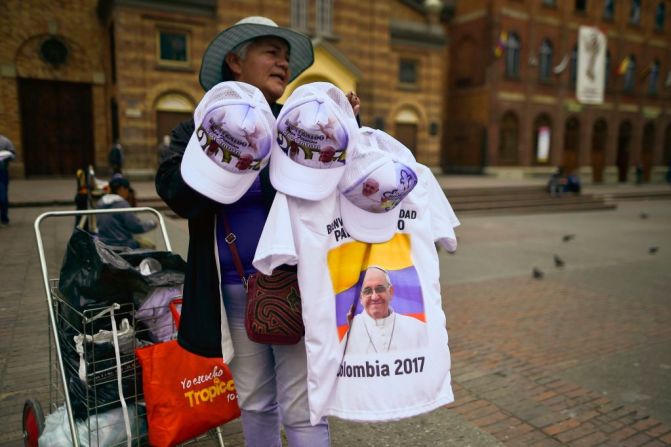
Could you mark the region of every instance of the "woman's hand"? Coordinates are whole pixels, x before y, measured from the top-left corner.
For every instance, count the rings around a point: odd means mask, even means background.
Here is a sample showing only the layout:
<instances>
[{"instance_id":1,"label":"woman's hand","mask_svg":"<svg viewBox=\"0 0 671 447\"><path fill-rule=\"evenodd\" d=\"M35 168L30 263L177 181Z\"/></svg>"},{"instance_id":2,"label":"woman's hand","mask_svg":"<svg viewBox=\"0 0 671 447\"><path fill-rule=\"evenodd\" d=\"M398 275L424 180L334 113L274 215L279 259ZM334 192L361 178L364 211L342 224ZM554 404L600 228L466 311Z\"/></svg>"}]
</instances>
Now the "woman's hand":
<instances>
[{"instance_id":1,"label":"woman's hand","mask_svg":"<svg viewBox=\"0 0 671 447\"><path fill-rule=\"evenodd\" d=\"M355 116L358 116L360 108L360 99L356 94L355 92L351 91L346 96L350 104L351 105Z\"/></svg>"}]
</instances>

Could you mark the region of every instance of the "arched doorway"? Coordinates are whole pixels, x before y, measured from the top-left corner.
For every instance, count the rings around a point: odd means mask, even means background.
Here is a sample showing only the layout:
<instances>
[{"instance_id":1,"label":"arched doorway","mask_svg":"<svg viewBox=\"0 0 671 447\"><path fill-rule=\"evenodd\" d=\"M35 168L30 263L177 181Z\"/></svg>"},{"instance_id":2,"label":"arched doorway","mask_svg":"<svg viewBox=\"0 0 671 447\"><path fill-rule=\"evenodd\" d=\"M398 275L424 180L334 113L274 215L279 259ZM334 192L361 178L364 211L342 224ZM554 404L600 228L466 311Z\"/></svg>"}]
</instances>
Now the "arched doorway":
<instances>
[{"instance_id":1,"label":"arched doorway","mask_svg":"<svg viewBox=\"0 0 671 447\"><path fill-rule=\"evenodd\" d=\"M651 121L645 124L643 133L641 153L641 162L643 169L643 179L645 182L649 182L650 178L653 159L653 153L655 137L655 125Z\"/></svg>"},{"instance_id":2,"label":"arched doorway","mask_svg":"<svg viewBox=\"0 0 671 447\"><path fill-rule=\"evenodd\" d=\"M591 163L592 167L592 183L599 183L603 182L603 173L605 165L605 156L607 140L607 124L605 119L598 119L594 124L592 138Z\"/></svg>"},{"instance_id":3,"label":"arched doorway","mask_svg":"<svg viewBox=\"0 0 671 447\"><path fill-rule=\"evenodd\" d=\"M170 135L171 131L181 122L189 119L193 117L194 106L190 99L182 94L173 92L165 94L158 99L156 107L156 138L157 144L162 141L165 135Z\"/></svg>"},{"instance_id":4,"label":"arched doorway","mask_svg":"<svg viewBox=\"0 0 671 447\"><path fill-rule=\"evenodd\" d=\"M670 169L671 169L671 123L666 127L664 139L663 160L664 165Z\"/></svg>"},{"instance_id":5,"label":"arched doorway","mask_svg":"<svg viewBox=\"0 0 671 447\"><path fill-rule=\"evenodd\" d=\"M567 174L573 173L578 166L578 159L580 136L580 123L576 117L571 117L566 121L564 135L564 145L563 162L562 164Z\"/></svg>"},{"instance_id":6,"label":"arched doorway","mask_svg":"<svg viewBox=\"0 0 671 447\"><path fill-rule=\"evenodd\" d=\"M22 127L22 145L26 176L37 176L50 175L73 176L77 170L94 163L93 104L91 84L37 79L18 78L18 89Z\"/></svg>"},{"instance_id":7,"label":"arched doorway","mask_svg":"<svg viewBox=\"0 0 671 447\"><path fill-rule=\"evenodd\" d=\"M412 109L407 107L400 110L395 117L395 137L408 148L410 149L415 157L417 153L417 135L419 120L419 115Z\"/></svg>"},{"instance_id":8,"label":"arched doorway","mask_svg":"<svg viewBox=\"0 0 671 447\"><path fill-rule=\"evenodd\" d=\"M519 122L517 117L514 112L508 111L503 116L501 120L499 131L498 165L518 165L519 123Z\"/></svg>"},{"instance_id":9,"label":"arched doorway","mask_svg":"<svg viewBox=\"0 0 671 447\"><path fill-rule=\"evenodd\" d=\"M617 156L616 163L618 170L618 182L626 182L628 177L630 147L631 143L632 129L632 124L628 121L623 121L619 127L618 135Z\"/></svg>"}]
</instances>

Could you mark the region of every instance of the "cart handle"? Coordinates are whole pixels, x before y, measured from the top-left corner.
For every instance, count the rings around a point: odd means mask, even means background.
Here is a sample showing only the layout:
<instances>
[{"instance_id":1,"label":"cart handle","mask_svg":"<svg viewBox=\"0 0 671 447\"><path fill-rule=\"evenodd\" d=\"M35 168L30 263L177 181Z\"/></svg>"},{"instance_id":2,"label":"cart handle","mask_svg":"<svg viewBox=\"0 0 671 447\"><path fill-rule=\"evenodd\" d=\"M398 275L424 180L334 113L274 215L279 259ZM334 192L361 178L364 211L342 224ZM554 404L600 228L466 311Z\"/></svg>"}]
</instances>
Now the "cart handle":
<instances>
[{"instance_id":1,"label":"cart handle","mask_svg":"<svg viewBox=\"0 0 671 447\"><path fill-rule=\"evenodd\" d=\"M53 302L50 289L46 259L40 226L43 220L51 217L64 216L73 216L102 214L148 212L153 213L157 218L159 222L165 246L168 251L172 251L167 232L164 219L161 213L154 208L146 207L139 207L135 208L103 209L70 211L55 211L45 212L36 218L34 225L43 280L48 304L49 314L55 347L57 353L61 352L60 342L58 336L56 319L53 310ZM66 403L66 408L72 408L68 389L68 384L62 357L60 353L57 357L59 365L60 377L65 391L64 396ZM74 447L79 447L80 444L73 415L69 411L67 412L68 422L73 439L73 443Z\"/></svg>"}]
</instances>

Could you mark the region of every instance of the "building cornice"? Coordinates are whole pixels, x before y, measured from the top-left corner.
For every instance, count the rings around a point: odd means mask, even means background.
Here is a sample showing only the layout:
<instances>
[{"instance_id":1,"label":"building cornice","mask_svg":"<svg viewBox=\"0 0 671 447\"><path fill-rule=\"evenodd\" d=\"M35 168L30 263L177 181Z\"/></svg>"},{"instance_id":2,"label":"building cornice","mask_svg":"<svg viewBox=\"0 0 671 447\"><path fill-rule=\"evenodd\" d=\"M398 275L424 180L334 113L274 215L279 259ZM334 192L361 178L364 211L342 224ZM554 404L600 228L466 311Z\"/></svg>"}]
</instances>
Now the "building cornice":
<instances>
[{"instance_id":1,"label":"building cornice","mask_svg":"<svg viewBox=\"0 0 671 447\"><path fill-rule=\"evenodd\" d=\"M439 25L433 25L415 22L403 21L392 19L389 25L392 44L406 44L429 47L441 47L446 45L447 41L443 27Z\"/></svg>"},{"instance_id":2,"label":"building cornice","mask_svg":"<svg viewBox=\"0 0 671 447\"><path fill-rule=\"evenodd\" d=\"M217 7L217 0L99 0L97 7L98 15L104 22L109 16L111 11L117 7L133 7L156 10L156 11L173 12L187 14L193 14L212 17L216 17Z\"/></svg>"}]
</instances>

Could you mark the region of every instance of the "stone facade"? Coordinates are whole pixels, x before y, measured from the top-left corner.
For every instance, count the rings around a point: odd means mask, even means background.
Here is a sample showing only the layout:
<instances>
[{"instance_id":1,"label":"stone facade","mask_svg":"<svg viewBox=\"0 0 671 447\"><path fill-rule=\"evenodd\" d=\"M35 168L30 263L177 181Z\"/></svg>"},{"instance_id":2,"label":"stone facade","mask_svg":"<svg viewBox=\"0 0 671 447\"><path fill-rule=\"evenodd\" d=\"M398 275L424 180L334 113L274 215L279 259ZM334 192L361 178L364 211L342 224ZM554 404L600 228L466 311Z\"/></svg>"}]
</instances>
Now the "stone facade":
<instances>
[{"instance_id":1,"label":"stone facade","mask_svg":"<svg viewBox=\"0 0 671 447\"><path fill-rule=\"evenodd\" d=\"M614 1L614 18L604 18L605 2L601 0L585 2L500 0L472 0L467 2L457 2L453 19L449 22L450 55L448 113L444 116L443 165L446 170L484 172L507 176L545 176L557 166L565 166L582 174L585 181L632 181L636 164L641 163L646 180L660 180L671 159L671 78L671 4L663 1L641 2L640 23L632 24L630 18L632 1ZM576 44L578 29L582 25L598 27L607 35L610 64L604 104L586 105L577 103L571 77L571 52ZM514 32L520 40L519 76L506 76L506 47L498 58L494 50L499 39ZM543 164L536 159L537 119L546 116L551 130L549 159ZM539 79L539 49L544 38L551 42L553 50L553 66L558 70L548 79ZM634 91L624 92L624 76L614 73L622 60L632 54L637 60ZM655 60L659 62L656 93L649 92L650 72L646 70ZM659 30L655 15L660 3L666 5L663 27ZM505 149L509 138L514 138L514 152ZM569 57L567 66L561 70L561 60ZM585 3L585 11L576 10L577 5Z\"/></svg>"},{"instance_id":2,"label":"stone facade","mask_svg":"<svg viewBox=\"0 0 671 447\"><path fill-rule=\"evenodd\" d=\"M34 171L25 165L26 155L23 142L25 122L21 119L19 86L24 78L83 83L91 86L93 122L93 148L85 148L87 160L106 174L107 150L117 137L124 147L125 159L124 171L131 175L152 176L157 166L157 145L167 125L191 112L204 94L197 80L201 57L207 45L216 34L245 16L262 15L272 18L281 26L292 26L292 2L281 0L262 0L255 2L239 0L158 1L120 0L71 0L64 2L10 0L2 5L0 52L0 133L7 135L17 146L18 160L11 165L14 175L21 176ZM380 127L392 134L411 141L418 160L430 166L439 165L442 122L446 92L447 43L438 8L427 7L420 1L361 2L356 0L326 2L304 1L308 8L305 33L326 43L353 73L357 92L362 99L361 120L363 125ZM186 35L186 60L175 63L159 58L160 32ZM49 36L56 36L69 49L67 61L58 66L39 58L40 47ZM324 34L316 24L316 3L332 3L331 30ZM415 64L416 80L410 83L399 83L399 66L402 60ZM71 167L62 164L62 171L53 174L70 175ZM87 103L80 110L89 110Z\"/></svg>"}]
</instances>

